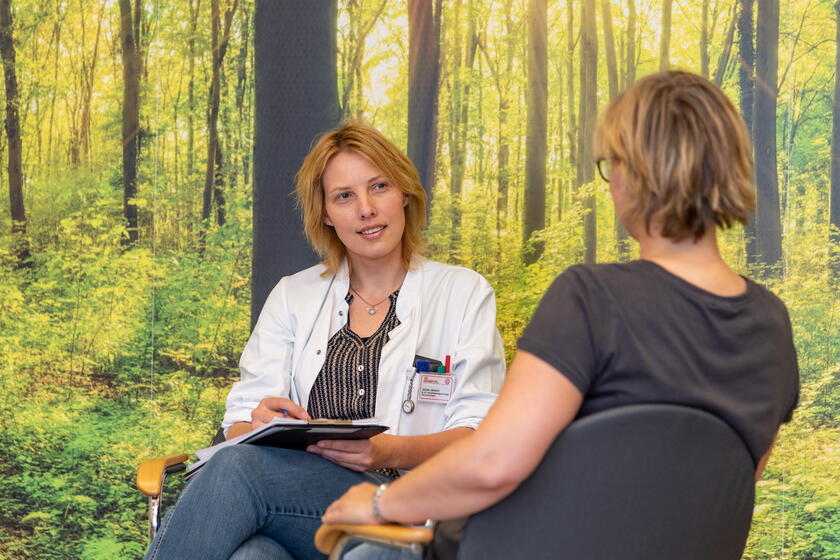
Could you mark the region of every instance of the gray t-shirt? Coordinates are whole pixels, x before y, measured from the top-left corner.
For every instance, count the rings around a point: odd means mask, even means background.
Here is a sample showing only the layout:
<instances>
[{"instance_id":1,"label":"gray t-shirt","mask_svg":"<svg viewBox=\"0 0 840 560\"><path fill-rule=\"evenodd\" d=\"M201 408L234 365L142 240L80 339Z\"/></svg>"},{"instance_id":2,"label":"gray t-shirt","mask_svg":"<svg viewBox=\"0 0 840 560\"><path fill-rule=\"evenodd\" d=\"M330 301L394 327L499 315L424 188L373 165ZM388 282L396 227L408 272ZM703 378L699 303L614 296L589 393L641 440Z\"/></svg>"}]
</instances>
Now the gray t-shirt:
<instances>
[{"instance_id":1,"label":"gray t-shirt","mask_svg":"<svg viewBox=\"0 0 840 560\"><path fill-rule=\"evenodd\" d=\"M625 264L574 265L559 276L548 289L517 346L545 361L567 377L585 395L579 416L630 404L653 403L680 404L706 410L723 419L742 437L756 462L766 452L780 423L789 421L798 399L799 375L788 312L780 299L761 286L747 279L747 292L735 297L718 297L674 276L653 262L639 260Z\"/></svg>"}]
</instances>

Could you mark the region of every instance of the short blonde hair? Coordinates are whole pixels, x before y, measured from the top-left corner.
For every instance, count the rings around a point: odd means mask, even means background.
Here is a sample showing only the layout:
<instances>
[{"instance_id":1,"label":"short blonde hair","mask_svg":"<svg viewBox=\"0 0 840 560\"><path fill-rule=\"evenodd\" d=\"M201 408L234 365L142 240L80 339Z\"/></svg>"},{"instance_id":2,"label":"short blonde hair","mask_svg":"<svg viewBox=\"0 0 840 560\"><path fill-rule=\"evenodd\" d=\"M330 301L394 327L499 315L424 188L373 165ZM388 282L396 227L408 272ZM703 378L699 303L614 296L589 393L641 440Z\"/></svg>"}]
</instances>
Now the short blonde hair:
<instances>
[{"instance_id":1,"label":"short blonde hair","mask_svg":"<svg viewBox=\"0 0 840 560\"><path fill-rule=\"evenodd\" d=\"M623 164L626 197L624 216L632 222L641 219L647 231L656 218L664 237L681 240L691 236L697 241L713 225L728 228L736 221L745 224L755 205L754 174L751 143L744 121L724 93L706 78L686 72L672 71L647 76L635 83L612 102L602 114L595 136L595 151L597 155Z\"/></svg>"},{"instance_id":2,"label":"short blonde hair","mask_svg":"<svg viewBox=\"0 0 840 560\"><path fill-rule=\"evenodd\" d=\"M362 122L348 121L336 129L328 132L319 138L304 160L297 174L294 194L301 211L305 233L310 243L321 257L326 268L324 275L335 273L346 254L346 248L332 228L323 223L326 216L323 177L327 164L339 152L352 152L363 156L388 177L398 189L408 197L405 209L405 228L402 240L402 260L405 267L409 267L414 256L426 252L422 229L426 222L426 195L415 167L403 152L376 129Z\"/></svg>"}]
</instances>

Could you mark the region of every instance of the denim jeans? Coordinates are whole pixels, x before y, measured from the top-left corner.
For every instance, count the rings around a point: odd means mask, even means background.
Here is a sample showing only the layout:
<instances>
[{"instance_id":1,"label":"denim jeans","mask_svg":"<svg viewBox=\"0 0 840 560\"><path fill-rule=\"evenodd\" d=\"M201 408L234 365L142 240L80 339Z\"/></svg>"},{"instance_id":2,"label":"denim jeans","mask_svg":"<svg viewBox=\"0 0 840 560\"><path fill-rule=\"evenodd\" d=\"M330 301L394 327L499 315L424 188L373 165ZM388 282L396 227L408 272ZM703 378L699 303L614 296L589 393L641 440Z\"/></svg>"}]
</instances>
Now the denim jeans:
<instances>
[{"instance_id":1,"label":"denim jeans","mask_svg":"<svg viewBox=\"0 0 840 560\"><path fill-rule=\"evenodd\" d=\"M390 479L384 475L371 472L355 472L307 452L249 445L236 445L221 450L197 473L168 513L146 556L146 560L182 560L192 558L207 560L305 559L325 557L315 549L313 538L326 507L353 485L362 482L382 483Z\"/></svg>"}]
</instances>

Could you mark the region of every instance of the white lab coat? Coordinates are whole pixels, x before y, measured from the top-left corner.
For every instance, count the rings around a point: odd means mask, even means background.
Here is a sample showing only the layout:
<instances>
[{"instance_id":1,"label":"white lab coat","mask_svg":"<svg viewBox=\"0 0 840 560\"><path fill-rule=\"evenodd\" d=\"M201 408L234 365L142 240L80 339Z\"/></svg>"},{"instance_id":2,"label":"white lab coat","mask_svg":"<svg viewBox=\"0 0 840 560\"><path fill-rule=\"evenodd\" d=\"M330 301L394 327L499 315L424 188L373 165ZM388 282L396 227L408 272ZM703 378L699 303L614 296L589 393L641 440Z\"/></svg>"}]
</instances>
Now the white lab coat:
<instances>
[{"instance_id":1,"label":"white lab coat","mask_svg":"<svg viewBox=\"0 0 840 560\"><path fill-rule=\"evenodd\" d=\"M473 270L420 259L407 274L398 298L396 312L400 325L389 332L389 342L383 347L379 365L375 417L390 428L389 433L400 435L422 435L459 427L476 428L494 401L501 386L505 369L503 345L496 326L495 294L489 283ZM344 299L350 285L346 261L334 276L321 277L324 265L318 265L281 279L269 295L240 360L241 381L235 383L227 399L227 408L222 425L225 431L235 422L250 421L250 413L264 397L286 397L306 408L310 391L324 363L328 341L347 321L348 305ZM411 397L415 404L414 412L407 414L401 409L410 385L415 354L444 361L446 354L450 355L455 388L449 403L418 402L419 374L414 380Z\"/></svg>"}]
</instances>

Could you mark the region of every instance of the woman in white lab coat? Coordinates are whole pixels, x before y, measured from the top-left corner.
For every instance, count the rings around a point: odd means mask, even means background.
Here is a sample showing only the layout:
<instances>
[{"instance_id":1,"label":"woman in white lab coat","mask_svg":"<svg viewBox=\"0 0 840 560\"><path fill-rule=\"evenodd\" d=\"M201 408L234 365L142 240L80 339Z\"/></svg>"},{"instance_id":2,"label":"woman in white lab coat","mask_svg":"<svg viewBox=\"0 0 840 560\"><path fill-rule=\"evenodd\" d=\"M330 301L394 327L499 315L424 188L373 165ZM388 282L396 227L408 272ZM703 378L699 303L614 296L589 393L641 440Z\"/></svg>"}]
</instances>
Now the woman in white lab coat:
<instances>
[{"instance_id":1,"label":"woman in white lab coat","mask_svg":"<svg viewBox=\"0 0 840 560\"><path fill-rule=\"evenodd\" d=\"M268 298L240 360L241 379L229 393L223 427L230 439L277 417L355 419L374 417L391 429L366 441L322 441L303 452L245 445L229 447L217 453L188 486L164 522L146 558L319 558L312 539L328 504L357 482L386 482L475 430L496 397L504 370L503 348L495 324L495 295L486 280L474 271L424 260L421 228L425 220L425 194L414 167L402 152L373 128L351 123L324 135L315 145L298 172L296 194L301 207L306 235L324 262L280 280ZM415 371L418 356L443 361L450 357L450 375L429 379ZM438 380L443 388L423 385Z\"/></svg>"}]
</instances>

